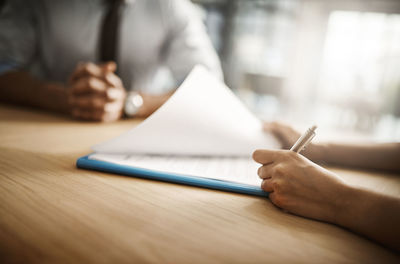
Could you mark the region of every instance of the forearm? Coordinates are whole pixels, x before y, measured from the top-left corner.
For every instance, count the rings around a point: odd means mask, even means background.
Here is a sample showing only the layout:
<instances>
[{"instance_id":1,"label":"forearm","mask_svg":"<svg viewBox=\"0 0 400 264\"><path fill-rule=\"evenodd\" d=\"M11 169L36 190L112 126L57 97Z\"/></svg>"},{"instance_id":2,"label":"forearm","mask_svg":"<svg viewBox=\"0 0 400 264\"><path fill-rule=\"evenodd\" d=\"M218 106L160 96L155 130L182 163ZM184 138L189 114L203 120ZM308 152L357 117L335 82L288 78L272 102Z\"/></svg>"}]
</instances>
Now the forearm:
<instances>
[{"instance_id":1,"label":"forearm","mask_svg":"<svg viewBox=\"0 0 400 264\"><path fill-rule=\"evenodd\" d=\"M154 112L168 100L174 92L174 91L165 94L159 95L152 95L140 93L143 99L143 105L139 111L137 117L146 117L150 115Z\"/></svg>"},{"instance_id":2,"label":"forearm","mask_svg":"<svg viewBox=\"0 0 400 264\"><path fill-rule=\"evenodd\" d=\"M320 144L312 145L309 152L309 158L317 162L323 161L330 164L369 169L373 169L388 170L398 172L400 171L400 143L363 144L361 145L349 144L321 143Z\"/></svg>"},{"instance_id":3,"label":"forearm","mask_svg":"<svg viewBox=\"0 0 400 264\"><path fill-rule=\"evenodd\" d=\"M68 98L66 89L62 84L54 83L44 82L32 76L26 72L10 72L0 76L0 102L30 106L61 113L68 113Z\"/></svg>"},{"instance_id":4,"label":"forearm","mask_svg":"<svg viewBox=\"0 0 400 264\"><path fill-rule=\"evenodd\" d=\"M400 235L400 198L393 197L363 189L347 186L346 190L343 192L343 196L338 205L338 212L334 221L334 223L366 236L387 246L396 250L400 251L400 245L399 241Z\"/></svg>"}]
</instances>

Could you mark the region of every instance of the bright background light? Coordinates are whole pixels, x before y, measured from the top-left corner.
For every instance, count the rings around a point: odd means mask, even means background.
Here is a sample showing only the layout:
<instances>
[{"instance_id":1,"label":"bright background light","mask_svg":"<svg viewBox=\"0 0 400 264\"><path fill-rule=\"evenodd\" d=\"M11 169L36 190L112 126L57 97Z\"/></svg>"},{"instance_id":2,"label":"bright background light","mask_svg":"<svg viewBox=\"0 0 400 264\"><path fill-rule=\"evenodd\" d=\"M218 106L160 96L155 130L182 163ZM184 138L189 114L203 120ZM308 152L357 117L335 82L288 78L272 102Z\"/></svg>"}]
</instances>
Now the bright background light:
<instances>
[{"instance_id":1,"label":"bright background light","mask_svg":"<svg viewBox=\"0 0 400 264\"><path fill-rule=\"evenodd\" d=\"M235 0L221 1L195 1L204 7L205 20L213 41L222 59L226 82L255 113L265 120L284 120L293 124L307 125L316 123L324 130L330 131L342 138L344 133L350 138L386 141L400 141L400 0L340 0L334 1L312 0Z\"/></svg>"}]
</instances>

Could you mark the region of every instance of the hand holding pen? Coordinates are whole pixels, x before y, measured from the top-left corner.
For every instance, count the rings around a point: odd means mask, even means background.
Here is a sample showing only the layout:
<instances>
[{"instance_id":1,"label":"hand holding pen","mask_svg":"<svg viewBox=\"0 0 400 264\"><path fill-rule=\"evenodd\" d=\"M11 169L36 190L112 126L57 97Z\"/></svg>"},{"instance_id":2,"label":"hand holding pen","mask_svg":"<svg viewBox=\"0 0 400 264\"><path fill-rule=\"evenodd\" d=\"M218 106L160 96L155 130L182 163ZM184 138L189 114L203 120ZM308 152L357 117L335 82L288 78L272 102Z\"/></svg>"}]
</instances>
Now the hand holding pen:
<instances>
[{"instance_id":1,"label":"hand holding pen","mask_svg":"<svg viewBox=\"0 0 400 264\"><path fill-rule=\"evenodd\" d=\"M335 209L335 203L338 198L336 195L339 191L344 181L333 173L321 167L298 153L306 147L314 136L316 127L314 126L305 132L296 142L290 150L258 150L254 152L253 159L262 165L258 170L258 174L262 181L261 188L269 193L269 199L277 206L292 213L308 217L326 221L333 221Z\"/></svg>"}]
</instances>

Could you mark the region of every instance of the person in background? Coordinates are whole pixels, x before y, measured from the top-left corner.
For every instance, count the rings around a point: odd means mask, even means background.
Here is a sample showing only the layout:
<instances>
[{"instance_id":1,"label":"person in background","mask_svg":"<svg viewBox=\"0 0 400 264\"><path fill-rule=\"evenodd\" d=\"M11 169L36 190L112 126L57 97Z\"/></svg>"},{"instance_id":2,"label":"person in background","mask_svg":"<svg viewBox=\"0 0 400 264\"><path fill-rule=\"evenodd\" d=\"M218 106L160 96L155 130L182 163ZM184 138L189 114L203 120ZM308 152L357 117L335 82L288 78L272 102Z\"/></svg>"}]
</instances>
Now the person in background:
<instances>
[{"instance_id":1,"label":"person in background","mask_svg":"<svg viewBox=\"0 0 400 264\"><path fill-rule=\"evenodd\" d=\"M113 121L125 116L131 117L135 116L144 117L148 116L164 103L196 64L202 64L222 80L222 73L219 60L208 37L199 13L189 0L62 0L58 1L46 0L8 0L3 7L0 14L0 101L4 102L31 106L57 112L67 113L79 119L99 121Z\"/></svg>"},{"instance_id":2,"label":"person in background","mask_svg":"<svg viewBox=\"0 0 400 264\"><path fill-rule=\"evenodd\" d=\"M261 188L269 193L269 198L273 204L291 213L339 225L364 235L396 250L400 250L400 197L395 197L352 186L333 172L327 170L314 163L323 161L332 164L371 169L387 170L398 173L400 172L400 143L373 144L367 145L356 145L329 143L311 143L301 155L289 150L256 150L253 154L253 159L262 165L257 172L262 181ZM289 149L299 137L299 133L290 127L279 123L266 123L265 130L273 133L281 142L284 149Z\"/></svg>"}]
</instances>

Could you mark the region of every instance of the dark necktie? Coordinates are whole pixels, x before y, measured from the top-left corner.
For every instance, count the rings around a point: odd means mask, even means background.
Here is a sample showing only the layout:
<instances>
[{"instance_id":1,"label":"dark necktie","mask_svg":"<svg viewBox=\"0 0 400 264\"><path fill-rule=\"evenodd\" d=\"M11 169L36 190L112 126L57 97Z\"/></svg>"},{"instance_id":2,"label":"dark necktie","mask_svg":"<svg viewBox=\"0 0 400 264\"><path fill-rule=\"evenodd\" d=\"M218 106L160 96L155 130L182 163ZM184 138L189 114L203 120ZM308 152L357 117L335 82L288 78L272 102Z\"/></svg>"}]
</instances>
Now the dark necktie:
<instances>
[{"instance_id":1,"label":"dark necktie","mask_svg":"<svg viewBox=\"0 0 400 264\"><path fill-rule=\"evenodd\" d=\"M119 29L120 19L124 2L124 0L107 0L107 10L103 21L101 33L100 38L100 59L102 62L111 61L117 61L117 54Z\"/></svg>"}]
</instances>

